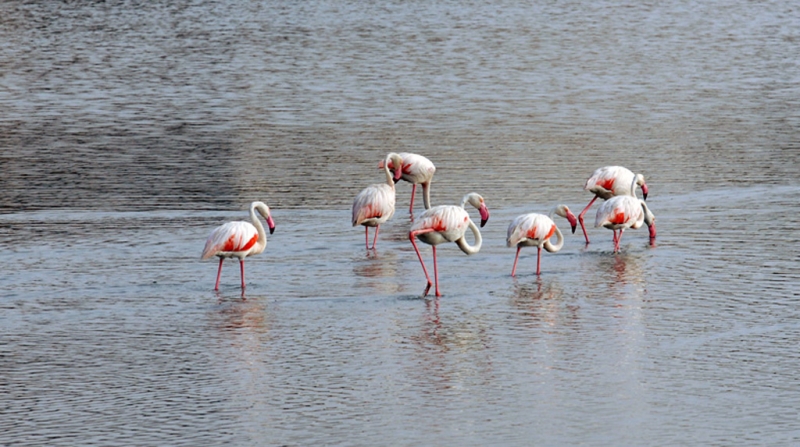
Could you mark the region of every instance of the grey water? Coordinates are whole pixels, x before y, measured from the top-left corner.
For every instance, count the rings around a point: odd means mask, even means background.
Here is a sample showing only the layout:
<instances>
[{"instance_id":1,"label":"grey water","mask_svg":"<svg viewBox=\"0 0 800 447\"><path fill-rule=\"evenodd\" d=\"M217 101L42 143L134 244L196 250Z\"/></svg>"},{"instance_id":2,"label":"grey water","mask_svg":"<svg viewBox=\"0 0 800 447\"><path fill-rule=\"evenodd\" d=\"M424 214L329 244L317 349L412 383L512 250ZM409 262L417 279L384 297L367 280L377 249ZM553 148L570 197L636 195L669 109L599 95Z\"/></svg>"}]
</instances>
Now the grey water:
<instances>
[{"instance_id":1,"label":"grey water","mask_svg":"<svg viewBox=\"0 0 800 447\"><path fill-rule=\"evenodd\" d=\"M0 446L78 445L798 445L800 441L800 229L800 9L790 2L704 1L629 2L399 2L308 1L34 2L9 0L0 7ZM376 252L365 251L363 228L351 228L349 205L360 189L383 178L376 164L390 151L420 152L437 165L432 192L433 204L457 203L470 190L483 194L491 212L479 254L467 257L453 244L438 249L441 298L420 298L426 279L408 239L410 186L399 182L396 215L382 227ZM621 253L613 255L610 230L589 228L591 245L558 221L567 241L560 253L543 255L541 276L535 276L536 250L523 249L516 278L509 277L515 250L504 245L506 227L515 216L565 203L577 214L592 198L581 187L594 168L620 164L645 175L659 234L653 247L642 230L625 232ZM237 262L224 264L220 293L212 291L218 263L198 260L207 234L218 224L247 217L247 206L256 199L270 204L277 227L264 253L246 260L247 290L242 299ZM430 247L422 252L431 269Z\"/></svg>"}]
</instances>

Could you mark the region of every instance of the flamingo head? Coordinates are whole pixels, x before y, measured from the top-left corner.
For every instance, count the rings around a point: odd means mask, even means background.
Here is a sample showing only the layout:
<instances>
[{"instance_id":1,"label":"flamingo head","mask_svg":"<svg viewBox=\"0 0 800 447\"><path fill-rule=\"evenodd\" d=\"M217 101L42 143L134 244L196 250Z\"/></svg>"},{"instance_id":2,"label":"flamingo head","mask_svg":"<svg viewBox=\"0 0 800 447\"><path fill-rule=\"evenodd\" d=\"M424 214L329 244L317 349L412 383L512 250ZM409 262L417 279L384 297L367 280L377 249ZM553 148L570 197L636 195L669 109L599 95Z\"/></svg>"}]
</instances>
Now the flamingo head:
<instances>
[{"instance_id":1,"label":"flamingo head","mask_svg":"<svg viewBox=\"0 0 800 447\"><path fill-rule=\"evenodd\" d=\"M577 219L570 209L565 205L559 205L555 208L554 213L560 216L565 218L569 221L573 235L575 231L577 226Z\"/></svg>"},{"instance_id":2,"label":"flamingo head","mask_svg":"<svg viewBox=\"0 0 800 447\"><path fill-rule=\"evenodd\" d=\"M467 203L478 209L481 216L481 222L480 226L483 227L488 220L490 215L485 203L484 198L480 195L476 193L472 192L464 196L462 200L461 207L464 208Z\"/></svg>"},{"instance_id":3,"label":"flamingo head","mask_svg":"<svg viewBox=\"0 0 800 447\"><path fill-rule=\"evenodd\" d=\"M385 164L389 170L393 171L393 179L396 184L400 180L403 173L403 159L398 154L394 153L389 153L384 162L381 162L379 166L383 168Z\"/></svg>"},{"instance_id":4,"label":"flamingo head","mask_svg":"<svg viewBox=\"0 0 800 447\"><path fill-rule=\"evenodd\" d=\"M649 231L651 242L655 240L656 238L656 226L654 222L649 226Z\"/></svg>"},{"instance_id":5,"label":"flamingo head","mask_svg":"<svg viewBox=\"0 0 800 447\"><path fill-rule=\"evenodd\" d=\"M267 225L269 229L270 234L273 234L275 229L275 225L274 221L270 215L268 218L267 216Z\"/></svg>"}]
</instances>

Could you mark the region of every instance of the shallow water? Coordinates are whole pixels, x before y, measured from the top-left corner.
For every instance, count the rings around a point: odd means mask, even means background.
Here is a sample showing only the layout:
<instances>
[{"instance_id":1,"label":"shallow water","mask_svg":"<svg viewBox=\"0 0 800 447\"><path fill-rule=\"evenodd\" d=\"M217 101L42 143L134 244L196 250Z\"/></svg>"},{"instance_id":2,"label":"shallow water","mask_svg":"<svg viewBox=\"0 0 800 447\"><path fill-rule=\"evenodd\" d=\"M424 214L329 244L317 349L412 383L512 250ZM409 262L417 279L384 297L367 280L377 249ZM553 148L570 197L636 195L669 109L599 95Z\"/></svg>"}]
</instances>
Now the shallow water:
<instances>
[{"instance_id":1,"label":"shallow water","mask_svg":"<svg viewBox=\"0 0 800 447\"><path fill-rule=\"evenodd\" d=\"M681 2L626 6L609 2L518 5L512 2L363 3L353 2L260 3L199 1L162 4L4 2L0 7L0 168L0 244L4 275L0 276L0 442L4 445L661 445L796 445L800 439L798 379L800 202L800 89L797 9L783 3ZM426 281L407 237L410 185L398 183L398 212L381 230L377 253L365 253L363 229L350 227L349 204L360 188L382 180L376 163L392 150L424 153L437 165L432 202L455 203L472 189L483 194L492 213L479 255L467 257L453 244L438 249L442 299L420 299ZM654 248L643 230L625 232L621 254L613 255L610 231L591 228L588 248L579 234L568 235L562 252L543 255L542 275L535 277L535 249L523 250L516 279L509 276L515 250L504 246L506 225L519 213L548 211L558 202L580 211L591 198L581 187L594 168L620 164L645 174L660 235ZM248 259L246 300L241 298L237 263L226 262L219 294L212 291L217 262L198 259L210 229L230 219L243 219L252 199L270 204L277 227L264 254Z\"/></svg>"}]
</instances>

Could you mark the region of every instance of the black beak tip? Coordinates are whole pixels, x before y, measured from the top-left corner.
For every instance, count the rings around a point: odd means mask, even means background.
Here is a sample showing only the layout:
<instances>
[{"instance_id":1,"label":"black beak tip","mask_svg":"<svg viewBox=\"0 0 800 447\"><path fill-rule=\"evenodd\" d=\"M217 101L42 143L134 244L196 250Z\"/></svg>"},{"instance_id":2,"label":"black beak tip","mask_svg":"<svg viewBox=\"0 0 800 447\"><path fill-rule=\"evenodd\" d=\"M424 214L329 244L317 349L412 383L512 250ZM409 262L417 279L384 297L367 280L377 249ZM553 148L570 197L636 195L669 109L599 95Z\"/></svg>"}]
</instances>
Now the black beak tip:
<instances>
[{"instance_id":1,"label":"black beak tip","mask_svg":"<svg viewBox=\"0 0 800 447\"><path fill-rule=\"evenodd\" d=\"M643 197L646 202L647 196L647 194L645 193L643 193Z\"/></svg>"},{"instance_id":2,"label":"black beak tip","mask_svg":"<svg viewBox=\"0 0 800 447\"><path fill-rule=\"evenodd\" d=\"M273 234L275 229L274 225L273 227L271 227L269 228L270 232L270 234Z\"/></svg>"},{"instance_id":3,"label":"black beak tip","mask_svg":"<svg viewBox=\"0 0 800 447\"><path fill-rule=\"evenodd\" d=\"M482 219L480 225L480 227L484 227L484 226L488 220L489 219Z\"/></svg>"},{"instance_id":4,"label":"black beak tip","mask_svg":"<svg viewBox=\"0 0 800 447\"><path fill-rule=\"evenodd\" d=\"M572 233L574 234L576 230L576 225L574 225L570 228L572 228Z\"/></svg>"}]
</instances>

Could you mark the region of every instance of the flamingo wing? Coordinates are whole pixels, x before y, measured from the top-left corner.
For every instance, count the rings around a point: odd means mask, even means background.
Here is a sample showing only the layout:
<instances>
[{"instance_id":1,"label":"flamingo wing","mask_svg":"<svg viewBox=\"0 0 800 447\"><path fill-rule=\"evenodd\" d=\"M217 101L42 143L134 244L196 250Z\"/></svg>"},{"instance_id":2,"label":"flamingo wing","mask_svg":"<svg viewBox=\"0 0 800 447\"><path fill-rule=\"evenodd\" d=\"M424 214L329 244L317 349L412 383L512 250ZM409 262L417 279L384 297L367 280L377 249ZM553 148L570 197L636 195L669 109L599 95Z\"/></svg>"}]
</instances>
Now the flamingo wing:
<instances>
[{"instance_id":1,"label":"flamingo wing","mask_svg":"<svg viewBox=\"0 0 800 447\"><path fill-rule=\"evenodd\" d=\"M229 253L231 254L248 251L254 247L258 240L258 233L256 228L248 222L238 221L236 222L229 222L218 227L212 231L207 240L202 254L201 259L207 259L216 255Z\"/></svg>"},{"instance_id":2,"label":"flamingo wing","mask_svg":"<svg viewBox=\"0 0 800 447\"><path fill-rule=\"evenodd\" d=\"M555 232L555 223L548 217L544 215L535 213L531 213L516 217L509 226L507 233L507 246L511 247L521 243L529 242L538 245L549 239Z\"/></svg>"},{"instance_id":3,"label":"flamingo wing","mask_svg":"<svg viewBox=\"0 0 800 447\"><path fill-rule=\"evenodd\" d=\"M411 153L401 153L399 154L403 159L403 179L413 183L423 183L429 181L434 175L436 168L430 160L423 156Z\"/></svg>"},{"instance_id":4,"label":"flamingo wing","mask_svg":"<svg viewBox=\"0 0 800 447\"><path fill-rule=\"evenodd\" d=\"M428 244L435 245L446 241L453 242L463 237L469 224L470 219L468 213L462 207L451 205L440 205L427 210L416 219L410 230L411 232L430 228L433 232L418 235L419 239Z\"/></svg>"},{"instance_id":5,"label":"flamingo wing","mask_svg":"<svg viewBox=\"0 0 800 447\"><path fill-rule=\"evenodd\" d=\"M595 227L603 226L608 227L629 227L638 221L642 215L643 211L639 200L631 196L617 196L603 203L598 212L596 218Z\"/></svg>"},{"instance_id":6,"label":"flamingo wing","mask_svg":"<svg viewBox=\"0 0 800 447\"><path fill-rule=\"evenodd\" d=\"M393 215L395 206L395 197L394 190L388 184L377 184L369 186L360 192L356 197L352 206L352 225L357 226L371 219L376 222L385 222Z\"/></svg>"}]
</instances>

